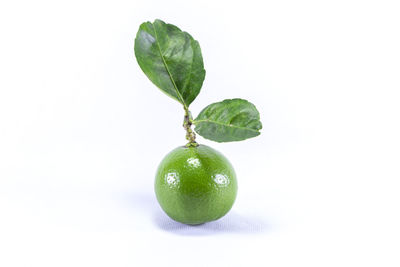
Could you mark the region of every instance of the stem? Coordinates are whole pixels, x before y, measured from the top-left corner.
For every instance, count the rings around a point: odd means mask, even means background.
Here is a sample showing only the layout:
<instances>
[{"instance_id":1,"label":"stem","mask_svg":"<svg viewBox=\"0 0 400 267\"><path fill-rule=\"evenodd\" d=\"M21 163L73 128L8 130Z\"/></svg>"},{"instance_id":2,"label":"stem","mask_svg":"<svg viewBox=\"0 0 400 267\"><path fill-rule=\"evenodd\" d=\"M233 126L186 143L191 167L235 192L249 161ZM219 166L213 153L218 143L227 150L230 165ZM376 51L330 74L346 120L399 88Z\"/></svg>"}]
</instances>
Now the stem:
<instances>
[{"instance_id":1,"label":"stem","mask_svg":"<svg viewBox=\"0 0 400 267\"><path fill-rule=\"evenodd\" d=\"M183 126L186 131L186 139L189 141L186 145L186 147L194 147L198 146L198 143L194 140L196 139L196 135L192 129L192 127L191 129L193 119L191 113L186 106L185 108L184 106L185 112Z\"/></svg>"}]
</instances>

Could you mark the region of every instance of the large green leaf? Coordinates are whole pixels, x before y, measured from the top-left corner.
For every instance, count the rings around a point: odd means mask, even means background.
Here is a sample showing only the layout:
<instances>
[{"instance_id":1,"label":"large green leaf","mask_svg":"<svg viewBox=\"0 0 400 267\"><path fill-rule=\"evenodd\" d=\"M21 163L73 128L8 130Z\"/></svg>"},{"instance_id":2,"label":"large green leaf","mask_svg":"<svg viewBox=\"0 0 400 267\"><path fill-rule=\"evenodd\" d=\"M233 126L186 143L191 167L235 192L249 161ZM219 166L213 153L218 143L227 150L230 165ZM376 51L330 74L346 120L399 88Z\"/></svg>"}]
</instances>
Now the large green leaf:
<instances>
[{"instance_id":1,"label":"large green leaf","mask_svg":"<svg viewBox=\"0 0 400 267\"><path fill-rule=\"evenodd\" d=\"M194 121L195 127L195 131L204 138L219 142L226 142L243 140L260 135L259 131L262 127L260 120L260 116L258 111L254 105L246 100L240 99L228 99L221 102L211 104L202 110L198 116Z\"/></svg>"},{"instance_id":2,"label":"large green leaf","mask_svg":"<svg viewBox=\"0 0 400 267\"><path fill-rule=\"evenodd\" d=\"M142 70L153 83L168 95L182 103L185 107L189 106L199 93L205 77L205 73L201 51L199 44L189 33L181 31L177 26L167 24L160 20L155 20L154 23L148 22L141 24L135 40L135 56Z\"/></svg>"}]
</instances>

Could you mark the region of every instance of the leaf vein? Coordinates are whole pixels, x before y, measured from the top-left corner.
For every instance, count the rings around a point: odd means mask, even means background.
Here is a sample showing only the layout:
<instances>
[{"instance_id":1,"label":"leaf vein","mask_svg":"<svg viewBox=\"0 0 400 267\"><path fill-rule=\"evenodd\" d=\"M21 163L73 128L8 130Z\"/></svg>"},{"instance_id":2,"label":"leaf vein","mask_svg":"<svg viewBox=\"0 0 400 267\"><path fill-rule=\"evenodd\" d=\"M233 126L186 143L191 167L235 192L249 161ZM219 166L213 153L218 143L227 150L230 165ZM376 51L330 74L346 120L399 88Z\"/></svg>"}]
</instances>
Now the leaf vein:
<instances>
[{"instance_id":1,"label":"leaf vein","mask_svg":"<svg viewBox=\"0 0 400 267\"><path fill-rule=\"evenodd\" d=\"M213 123L227 127L236 128L238 129L247 130L259 133L259 131L251 128L242 127L234 125L225 124L220 122L209 120L197 120L196 122L196 120L192 122L196 125L199 123L206 122Z\"/></svg>"},{"instance_id":2,"label":"leaf vein","mask_svg":"<svg viewBox=\"0 0 400 267\"><path fill-rule=\"evenodd\" d=\"M180 99L181 103L183 104L185 108L187 108L186 104L176 85L172 75L167 65L163 55L161 51L160 45L159 45L157 33L155 24L153 24L153 27L156 41L158 50L160 54L160 56L163 62L164 66L166 69L171 81L173 85L177 95Z\"/></svg>"}]
</instances>

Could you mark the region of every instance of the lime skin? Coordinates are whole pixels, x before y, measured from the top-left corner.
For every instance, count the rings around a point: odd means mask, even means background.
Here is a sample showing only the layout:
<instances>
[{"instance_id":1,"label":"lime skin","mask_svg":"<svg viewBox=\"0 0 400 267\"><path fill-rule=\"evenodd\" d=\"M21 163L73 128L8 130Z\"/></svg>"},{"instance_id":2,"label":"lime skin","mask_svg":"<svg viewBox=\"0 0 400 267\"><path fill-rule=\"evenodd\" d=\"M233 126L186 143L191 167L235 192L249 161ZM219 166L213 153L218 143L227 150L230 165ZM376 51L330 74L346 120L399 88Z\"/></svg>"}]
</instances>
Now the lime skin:
<instances>
[{"instance_id":1,"label":"lime skin","mask_svg":"<svg viewBox=\"0 0 400 267\"><path fill-rule=\"evenodd\" d=\"M232 166L228 160L219 152L210 147L203 145L199 145L196 147L189 147L181 146L171 151L161 162L156 173L155 186L155 193L158 201L161 207L166 213L170 217L174 220L186 224L193 225L200 224L218 219L225 215L231 208L235 200L237 193L237 184L236 175Z\"/></svg>"}]
</instances>

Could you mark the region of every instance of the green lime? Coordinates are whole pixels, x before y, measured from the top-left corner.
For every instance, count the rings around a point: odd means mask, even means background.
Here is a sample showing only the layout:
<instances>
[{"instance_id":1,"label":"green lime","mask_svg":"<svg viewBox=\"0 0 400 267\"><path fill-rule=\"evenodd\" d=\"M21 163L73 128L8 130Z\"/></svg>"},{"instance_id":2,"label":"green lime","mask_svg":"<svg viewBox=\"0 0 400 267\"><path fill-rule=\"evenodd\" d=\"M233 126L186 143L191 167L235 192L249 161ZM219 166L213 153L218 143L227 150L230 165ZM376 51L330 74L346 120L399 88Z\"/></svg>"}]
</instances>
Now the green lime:
<instances>
[{"instance_id":1,"label":"green lime","mask_svg":"<svg viewBox=\"0 0 400 267\"><path fill-rule=\"evenodd\" d=\"M171 151L161 162L156 173L155 186L155 191L158 202L167 215L178 222L194 225L216 220L225 215L231 208L235 200L237 192L237 186L236 175L232 166L226 158L219 152L205 145L199 145L196 147L179 147Z\"/></svg>"}]
</instances>

